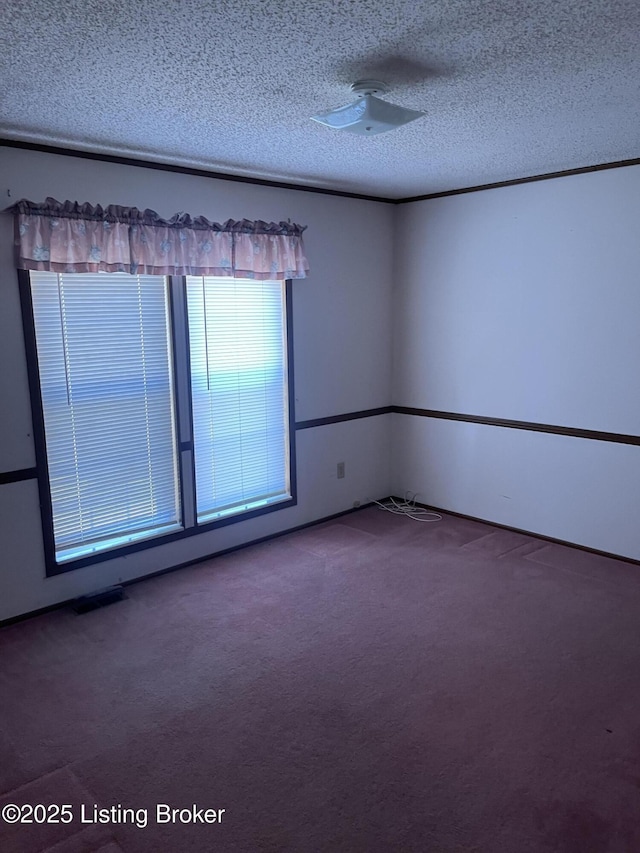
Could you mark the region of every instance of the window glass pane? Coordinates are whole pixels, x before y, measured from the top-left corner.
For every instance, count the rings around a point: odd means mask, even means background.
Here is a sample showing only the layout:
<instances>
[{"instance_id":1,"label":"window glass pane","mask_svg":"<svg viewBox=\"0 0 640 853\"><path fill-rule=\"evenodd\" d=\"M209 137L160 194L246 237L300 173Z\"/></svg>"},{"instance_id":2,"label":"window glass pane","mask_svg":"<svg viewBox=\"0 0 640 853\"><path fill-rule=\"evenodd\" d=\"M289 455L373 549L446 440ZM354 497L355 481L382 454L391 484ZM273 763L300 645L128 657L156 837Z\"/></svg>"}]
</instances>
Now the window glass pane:
<instances>
[{"instance_id":1,"label":"window glass pane","mask_svg":"<svg viewBox=\"0 0 640 853\"><path fill-rule=\"evenodd\" d=\"M59 562L181 527L167 283L163 277L120 274L61 274L34 271L30 274L52 505L56 558Z\"/></svg>"},{"instance_id":2,"label":"window glass pane","mask_svg":"<svg viewBox=\"0 0 640 853\"><path fill-rule=\"evenodd\" d=\"M290 498L287 374L284 282L243 280L211 277L187 277L187 288L198 521L205 521Z\"/></svg>"}]
</instances>

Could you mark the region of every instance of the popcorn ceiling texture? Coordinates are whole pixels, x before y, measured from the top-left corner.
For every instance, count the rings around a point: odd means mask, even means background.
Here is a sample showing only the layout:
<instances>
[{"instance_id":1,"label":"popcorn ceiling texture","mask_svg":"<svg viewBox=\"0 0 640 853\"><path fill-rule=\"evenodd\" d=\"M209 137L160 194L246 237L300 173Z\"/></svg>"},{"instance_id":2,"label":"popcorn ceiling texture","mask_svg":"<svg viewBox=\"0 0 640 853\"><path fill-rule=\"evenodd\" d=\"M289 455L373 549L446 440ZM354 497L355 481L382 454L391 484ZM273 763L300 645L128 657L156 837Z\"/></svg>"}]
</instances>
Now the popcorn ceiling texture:
<instances>
[{"instance_id":1,"label":"popcorn ceiling texture","mask_svg":"<svg viewBox=\"0 0 640 853\"><path fill-rule=\"evenodd\" d=\"M395 198L442 191L640 156L640 4L635 0L439 0L426 3L413 0L295 0L171 0L163 3L156 0L11 0L4 6L0 42L0 136L330 188ZM350 84L361 77L380 77L392 87L387 99L410 108L426 111L428 116L391 133L369 138L339 133L310 121L310 115L351 101Z\"/></svg>"}]
</instances>

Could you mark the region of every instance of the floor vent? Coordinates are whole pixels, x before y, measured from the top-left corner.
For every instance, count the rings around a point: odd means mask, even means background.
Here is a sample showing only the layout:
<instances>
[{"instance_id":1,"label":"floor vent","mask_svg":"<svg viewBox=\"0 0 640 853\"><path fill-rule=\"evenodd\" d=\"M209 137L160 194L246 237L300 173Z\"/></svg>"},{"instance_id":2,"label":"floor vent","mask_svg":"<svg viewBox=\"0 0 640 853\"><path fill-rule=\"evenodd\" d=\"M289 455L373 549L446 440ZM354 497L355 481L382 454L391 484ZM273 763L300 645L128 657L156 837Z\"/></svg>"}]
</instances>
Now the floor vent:
<instances>
[{"instance_id":1,"label":"floor vent","mask_svg":"<svg viewBox=\"0 0 640 853\"><path fill-rule=\"evenodd\" d=\"M73 610L78 614L83 614L114 603L127 598L121 585L117 585L75 599L72 603Z\"/></svg>"}]
</instances>

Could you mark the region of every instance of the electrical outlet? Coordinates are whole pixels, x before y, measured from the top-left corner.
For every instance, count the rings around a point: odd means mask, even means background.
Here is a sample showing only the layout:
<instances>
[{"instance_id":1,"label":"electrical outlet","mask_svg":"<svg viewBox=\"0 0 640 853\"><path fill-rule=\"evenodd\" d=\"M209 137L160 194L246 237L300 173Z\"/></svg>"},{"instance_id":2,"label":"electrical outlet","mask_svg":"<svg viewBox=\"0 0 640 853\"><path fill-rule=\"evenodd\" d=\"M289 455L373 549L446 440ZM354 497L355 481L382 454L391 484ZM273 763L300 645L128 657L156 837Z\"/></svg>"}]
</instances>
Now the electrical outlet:
<instances>
[{"instance_id":1,"label":"electrical outlet","mask_svg":"<svg viewBox=\"0 0 640 853\"><path fill-rule=\"evenodd\" d=\"M343 462L338 462L337 465L337 478L340 479L345 477L345 463Z\"/></svg>"}]
</instances>

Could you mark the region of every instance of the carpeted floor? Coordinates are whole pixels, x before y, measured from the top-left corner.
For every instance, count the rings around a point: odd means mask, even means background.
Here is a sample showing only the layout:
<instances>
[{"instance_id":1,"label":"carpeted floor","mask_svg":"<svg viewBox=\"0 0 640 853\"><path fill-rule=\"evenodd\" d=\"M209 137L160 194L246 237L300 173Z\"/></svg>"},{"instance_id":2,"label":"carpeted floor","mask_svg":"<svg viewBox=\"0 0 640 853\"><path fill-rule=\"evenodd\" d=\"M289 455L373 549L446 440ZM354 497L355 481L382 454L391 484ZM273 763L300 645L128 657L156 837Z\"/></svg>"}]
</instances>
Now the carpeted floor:
<instances>
[{"instance_id":1,"label":"carpeted floor","mask_svg":"<svg viewBox=\"0 0 640 853\"><path fill-rule=\"evenodd\" d=\"M638 853L640 849L640 568L447 515L439 524L421 524L370 509L127 588L126 601L80 616L63 609L0 630L0 804L69 804L70 823L17 825L0 821L0 851L63 853L184 853L278 853L454 853ZM215 810L216 823L157 823L156 805ZM81 823L111 806L139 810L119 824L117 807L107 823Z\"/></svg>"}]
</instances>

